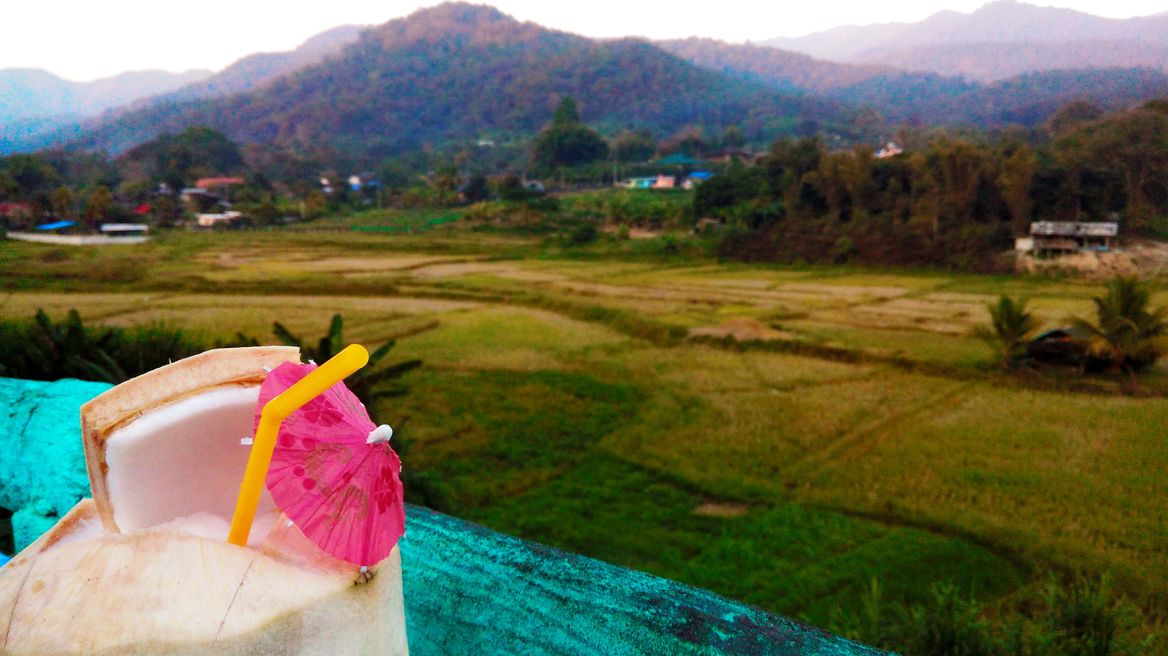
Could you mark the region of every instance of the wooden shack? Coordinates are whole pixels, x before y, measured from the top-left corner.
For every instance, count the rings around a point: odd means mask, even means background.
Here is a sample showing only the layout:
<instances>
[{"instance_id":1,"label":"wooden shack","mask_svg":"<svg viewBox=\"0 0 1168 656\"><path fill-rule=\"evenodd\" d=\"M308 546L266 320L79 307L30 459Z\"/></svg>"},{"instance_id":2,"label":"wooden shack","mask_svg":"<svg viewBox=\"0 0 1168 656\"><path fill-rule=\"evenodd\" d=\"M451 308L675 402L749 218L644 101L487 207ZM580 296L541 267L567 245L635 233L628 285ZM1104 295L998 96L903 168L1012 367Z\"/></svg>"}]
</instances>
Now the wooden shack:
<instances>
[{"instance_id":1,"label":"wooden shack","mask_svg":"<svg viewBox=\"0 0 1168 656\"><path fill-rule=\"evenodd\" d=\"M1075 222L1041 221L1030 223L1030 240L1019 240L1020 245L1025 244L1036 257L1050 256L1087 251L1111 251L1118 243L1118 222Z\"/></svg>"}]
</instances>

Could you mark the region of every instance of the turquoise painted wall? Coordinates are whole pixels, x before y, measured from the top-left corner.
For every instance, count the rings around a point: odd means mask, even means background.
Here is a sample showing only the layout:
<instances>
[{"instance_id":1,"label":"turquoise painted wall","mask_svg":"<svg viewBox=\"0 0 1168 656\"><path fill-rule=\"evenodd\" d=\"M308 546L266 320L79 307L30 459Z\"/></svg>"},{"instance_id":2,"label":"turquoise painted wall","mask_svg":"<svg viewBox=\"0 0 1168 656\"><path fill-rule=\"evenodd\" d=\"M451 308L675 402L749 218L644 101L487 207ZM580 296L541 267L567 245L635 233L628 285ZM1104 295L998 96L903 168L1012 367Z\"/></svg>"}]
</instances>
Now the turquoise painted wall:
<instances>
[{"instance_id":1,"label":"turquoise painted wall","mask_svg":"<svg viewBox=\"0 0 1168 656\"><path fill-rule=\"evenodd\" d=\"M420 656L447 654L511 655L756 654L802 656L865 656L883 653L793 621L699 589L508 536L422 508L407 507L407 532L401 543L407 623L411 653ZM67 379L51 383L0 378L0 434L4 440L0 455L0 506L14 510L13 523L18 549L32 541L89 491L81 444L78 407L110 386Z\"/></svg>"}]
</instances>

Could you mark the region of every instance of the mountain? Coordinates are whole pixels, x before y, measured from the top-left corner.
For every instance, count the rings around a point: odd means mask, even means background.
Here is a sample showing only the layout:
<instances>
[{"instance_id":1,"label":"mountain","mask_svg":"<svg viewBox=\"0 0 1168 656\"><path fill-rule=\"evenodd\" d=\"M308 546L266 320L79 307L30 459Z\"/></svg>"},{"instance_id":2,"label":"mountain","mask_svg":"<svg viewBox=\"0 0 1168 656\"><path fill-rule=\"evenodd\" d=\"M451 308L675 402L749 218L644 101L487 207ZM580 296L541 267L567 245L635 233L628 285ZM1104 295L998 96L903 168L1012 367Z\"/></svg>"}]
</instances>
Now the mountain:
<instances>
[{"instance_id":1,"label":"mountain","mask_svg":"<svg viewBox=\"0 0 1168 656\"><path fill-rule=\"evenodd\" d=\"M0 154L34 150L75 138L84 132L83 123L104 111L118 111L124 108L143 107L160 102L169 103L228 95L250 90L294 71L317 63L355 41L363 27L344 25L315 35L292 51L254 54L241 59L217 73L201 70L175 74L158 71L131 72L89 83L68 82L43 71L14 69L0 71L0 97L20 99L18 103L0 105Z\"/></svg>"},{"instance_id":2,"label":"mountain","mask_svg":"<svg viewBox=\"0 0 1168 656\"><path fill-rule=\"evenodd\" d=\"M110 108L170 91L204 78L212 73L206 70L194 70L178 73L152 70L129 72L89 82L72 82L38 69L0 69L0 129L0 154L25 150L34 150L77 135L84 120Z\"/></svg>"},{"instance_id":3,"label":"mountain","mask_svg":"<svg viewBox=\"0 0 1168 656\"><path fill-rule=\"evenodd\" d=\"M372 161L429 145L485 135L529 135L548 122L561 96L577 98L585 121L605 131L643 127L664 136L693 124L717 129L735 123L750 137L769 137L844 120L847 114L837 103L781 91L698 67L640 39L597 41L517 21L493 8L449 2L362 32L356 41L331 58L248 92L214 99L164 101L107 120L75 142L75 146L120 151L159 135L197 125L210 126L241 142L261 143L322 156L346 154Z\"/></svg>"},{"instance_id":4,"label":"mountain","mask_svg":"<svg viewBox=\"0 0 1168 656\"><path fill-rule=\"evenodd\" d=\"M947 101L939 101L918 110L923 121L937 123L964 123L982 126L995 127L1013 124L1032 126L1048 121L1062 105L1074 100L1084 100L1106 111L1128 109L1147 100L1168 97L1168 75L1158 69L1130 69L1059 70L1025 74L990 84Z\"/></svg>"},{"instance_id":5,"label":"mountain","mask_svg":"<svg viewBox=\"0 0 1168 656\"><path fill-rule=\"evenodd\" d=\"M88 82L75 82L66 80L40 69L0 69L0 97L6 101L0 105L0 124L6 124L12 121L62 116L90 116L112 107L125 104L134 100L167 92L209 76L212 71L194 70L178 73L151 70L129 72Z\"/></svg>"},{"instance_id":6,"label":"mountain","mask_svg":"<svg viewBox=\"0 0 1168 656\"><path fill-rule=\"evenodd\" d=\"M985 82L989 82L1037 71L1052 70L1147 67L1168 71L1168 42L1089 40L1091 41L983 43L932 45L908 49L879 51L864 58L866 63L913 71L925 71Z\"/></svg>"},{"instance_id":7,"label":"mountain","mask_svg":"<svg viewBox=\"0 0 1168 656\"><path fill-rule=\"evenodd\" d=\"M217 73L166 95L165 100L178 101L223 96L248 91L289 73L318 63L327 57L338 53L346 46L355 42L364 26L342 25L313 36L294 50L283 52L253 54L239 60Z\"/></svg>"},{"instance_id":8,"label":"mountain","mask_svg":"<svg viewBox=\"0 0 1168 656\"><path fill-rule=\"evenodd\" d=\"M916 23L898 23L841 27L800 37L771 39L762 44L838 62L874 64L946 74L958 74L982 81L997 80L1024 73L1055 68L1162 67L1166 64L1163 54L1168 46L1168 13L1122 20L1104 18L1073 10L1032 5L1011 0L998 0L968 14L944 10ZM972 61L983 56L985 61Z\"/></svg>"},{"instance_id":9,"label":"mountain","mask_svg":"<svg viewBox=\"0 0 1168 656\"><path fill-rule=\"evenodd\" d=\"M1072 100L1085 100L1106 110L1122 109L1139 102L1168 95L1168 75L1159 70L1135 68L1060 70L1025 73L987 84L929 72L900 71L886 66L846 64L828 62L770 47L731 44L705 39L660 42L661 47L698 65L739 78L769 85L777 89L813 92L848 105L873 107L890 123L917 122L936 125L967 124L985 128L1016 124L1032 126L1045 122L1063 104Z\"/></svg>"},{"instance_id":10,"label":"mountain","mask_svg":"<svg viewBox=\"0 0 1168 656\"><path fill-rule=\"evenodd\" d=\"M656 45L673 54L705 68L736 76L768 83L782 88L821 92L842 87L895 71L888 66L880 66L844 64L815 59L807 55L764 46L739 45L706 38L690 38L682 40L656 41Z\"/></svg>"}]
</instances>

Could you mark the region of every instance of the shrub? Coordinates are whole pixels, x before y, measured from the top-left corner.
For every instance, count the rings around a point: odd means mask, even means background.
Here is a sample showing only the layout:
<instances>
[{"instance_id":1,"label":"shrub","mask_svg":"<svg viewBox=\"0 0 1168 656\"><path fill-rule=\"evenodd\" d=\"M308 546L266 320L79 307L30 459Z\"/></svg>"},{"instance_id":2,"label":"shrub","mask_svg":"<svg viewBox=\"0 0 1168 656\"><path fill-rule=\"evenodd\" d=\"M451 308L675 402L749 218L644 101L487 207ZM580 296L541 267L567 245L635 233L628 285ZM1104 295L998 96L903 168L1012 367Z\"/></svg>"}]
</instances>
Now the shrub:
<instances>
[{"instance_id":1,"label":"shrub","mask_svg":"<svg viewBox=\"0 0 1168 656\"><path fill-rule=\"evenodd\" d=\"M585 245L596 241L598 237L598 233L597 229L593 223L583 223L572 230L569 234L569 243L572 245Z\"/></svg>"},{"instance_id":2,"label":"shrub","mask_svg":"<svg viewBox=\"0 0 1168 656\"><path fill-rule=\"evenodd\" d=\"M38 380L53 380L71 378L117 383L203 350L203 345L180 329L161 324L125 328L85 326L76 309L70 310L64 321L56 323L42 310L38 310L32 322L0 322L0 375Z\"/></svg>"}]
</instances>

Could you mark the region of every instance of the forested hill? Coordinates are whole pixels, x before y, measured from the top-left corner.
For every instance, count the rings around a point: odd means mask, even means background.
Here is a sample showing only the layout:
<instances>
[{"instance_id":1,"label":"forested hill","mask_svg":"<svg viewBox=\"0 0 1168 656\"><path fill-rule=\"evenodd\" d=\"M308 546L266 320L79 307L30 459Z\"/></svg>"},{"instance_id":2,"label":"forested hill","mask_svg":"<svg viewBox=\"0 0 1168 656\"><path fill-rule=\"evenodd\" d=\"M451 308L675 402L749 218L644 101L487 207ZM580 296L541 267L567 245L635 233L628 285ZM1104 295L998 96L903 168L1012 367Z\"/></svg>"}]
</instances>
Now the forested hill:
<instances>
[{"instance_id":1,"label":"forested hill","mask_svg":"<svg viewBox=\"0 0 1168 656\"><path fill-rule=\"evenodd\" d=\"M364 31L356 42L322 63L281 78L263 88L221 99L163 103L127 113L96 128L73 145L117 152L166 132L176 132L193 125L208 125L241 142L269 143L327 157L328 152L348 152L373 161L418 147L458 139L532 133L548 122L561 95L577 98L585 121L603 130L646 129L664 135L693 124L716 128L736 123L749 138L768 139L777 135L806 132L846 116L837 103L789 93L700 68L642 40L596 41L519 22L489 7L446 3Z\"/></svg>"},{"instance_id":2,"label":"forested hill","mask_svg":"<svg viewBox=\"0 0 1168 656\"><path fill-rule=\"evenodd\" d=\"M1105 110L1116 110L1168 94L1168 75L1156 69L1142 68L1056 70L1028 73L988 84L927 72L907 72L881 66L846 64L823 61L775 48L732 44L706 39L661 42L662 47L709 70L765 84L780 90L801 90L825 96L848 105L873 107L891 124L909 121L935 125L962 124L985 128L1017 124L1031 127L1048 120L1061 105L1072 100L1085 100Z\"/></svg>"},{"instance_id":3,"label":"forested hill","mask_svg":"<svg viewBox=\"0 0 1168 656\"><path fill-rule=\"evenodd\" d=\"M354 25L342 25L315 35L293 50L282 52L256 53L240 59L221 71L164 96L158 100L180 101L229 95L249 91L282 76L317 63L328 57L332 56L357 39L363 27Z\"/></svg>"},{"instance_id":4,"label":"forested hill","mask_svg":"<svg viewBox=\"0 0 1168 656\"><path fill-rule=\"evenodd\" d=\"M659 41L655 43L669 52L703 67L792 89L822 92L847 86L876 77L898 72L886 66L858 65L832 62L813 58L807 55L766 46L731 44L714 39L693 37L688 39Z\"/></svg>"}]
</instances>

